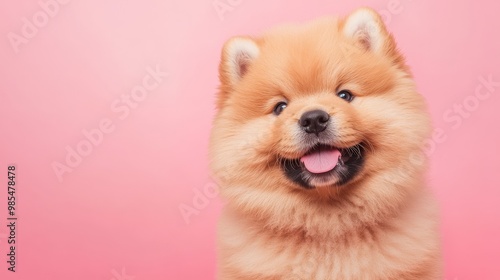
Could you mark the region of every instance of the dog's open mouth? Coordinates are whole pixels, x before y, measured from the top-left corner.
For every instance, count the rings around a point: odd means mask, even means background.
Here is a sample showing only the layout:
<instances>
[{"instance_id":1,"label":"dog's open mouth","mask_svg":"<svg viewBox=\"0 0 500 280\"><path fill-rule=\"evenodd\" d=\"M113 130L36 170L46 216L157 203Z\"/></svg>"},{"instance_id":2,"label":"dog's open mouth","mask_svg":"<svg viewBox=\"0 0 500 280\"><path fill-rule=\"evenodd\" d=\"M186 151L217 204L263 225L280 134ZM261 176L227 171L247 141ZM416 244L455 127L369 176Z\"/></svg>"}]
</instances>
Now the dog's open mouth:
<instances>
[{"instance_id":1,"label":"dog's open mouth","mask_svg":"<svg viewBox=\"0 0 500 280\"><path fill-rule=\"evenodd\" d=\"M363 164L364 150L361 143L352 147L342 149L326 145L317 145L311 149L301 157L297 159L286 159L282 160L282 167L288 178L306 188L311 188L330 185L341 185L345 184L352 179L361 169Z\"/></svg>"}]
</instances>

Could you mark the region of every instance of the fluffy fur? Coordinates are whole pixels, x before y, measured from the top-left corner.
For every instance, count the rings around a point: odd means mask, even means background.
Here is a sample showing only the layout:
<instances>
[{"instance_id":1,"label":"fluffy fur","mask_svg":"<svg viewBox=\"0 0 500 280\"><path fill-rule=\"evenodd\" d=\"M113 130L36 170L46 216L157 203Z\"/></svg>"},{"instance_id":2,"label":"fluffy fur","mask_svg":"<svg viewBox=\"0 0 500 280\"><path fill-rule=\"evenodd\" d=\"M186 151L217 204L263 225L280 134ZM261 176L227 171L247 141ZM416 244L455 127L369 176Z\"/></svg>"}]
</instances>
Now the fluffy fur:
<instances>
[{"instance_id":1,"label":"fluffy fur","mask_svg":"<svg viewBox=\"0 0 500 280\"><path fill-rule=\"evenodd\" d=\"M424 183L425 160L419 151L430 130L424 101L416 91L409 69L378 14L371 9L361 8L344 18L326 18L302 25L289 25L276 28L257 38L241 37L232 38L224 46L219 70L221 82L217 105L218 109L211 136L211 167L219 183L221 195L226 202L220 221L218 233L218 279L284 279L288 280L303 279L441 279L441 267L436 206ZM349 181L341 183L339 174L323 179L314 177L308 178L309 186L304 187L286 175L284 161L301 157L320 139L324 143L347 151L356 146L352 152L363 159L360 169ZM322 109L331 116L329 128L319 136L307 135L299 128L298 121L305 111ZM336 94L346 89L353 93L354 99L349 103ZM287 106L280 115L272 113L278 102L286 102Z\"/></svg>"}]
</instances>

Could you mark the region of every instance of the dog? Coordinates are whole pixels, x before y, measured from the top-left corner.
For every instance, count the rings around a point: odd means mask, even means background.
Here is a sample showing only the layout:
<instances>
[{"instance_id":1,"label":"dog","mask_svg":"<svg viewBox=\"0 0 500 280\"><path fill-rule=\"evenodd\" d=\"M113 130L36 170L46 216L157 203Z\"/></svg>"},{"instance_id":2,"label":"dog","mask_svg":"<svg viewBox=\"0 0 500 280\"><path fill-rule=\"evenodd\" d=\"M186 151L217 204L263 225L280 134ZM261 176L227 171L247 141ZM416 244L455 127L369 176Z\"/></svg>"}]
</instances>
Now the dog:
<instances>
[{"instance_id":1,"label":"dog","mask_svg":"<svg viewBox=\"0 0 500 280\"><path fill-rule=\"evenodd\" d=\"M216 104L217 108L210 139L210 165L225 203L218 226L218 279L256 280L341 279L442 279L438 206L424 179L427 161L422 152L422 145L432 130L424 99L417 91L410 71L392 36L387 30L380 15L370 8L360 8L345 17L323 18L303 24L278 26L258 37L240 36L229 39L223 47L219 69L220 84Z\"/></svg>"}]
</instances>

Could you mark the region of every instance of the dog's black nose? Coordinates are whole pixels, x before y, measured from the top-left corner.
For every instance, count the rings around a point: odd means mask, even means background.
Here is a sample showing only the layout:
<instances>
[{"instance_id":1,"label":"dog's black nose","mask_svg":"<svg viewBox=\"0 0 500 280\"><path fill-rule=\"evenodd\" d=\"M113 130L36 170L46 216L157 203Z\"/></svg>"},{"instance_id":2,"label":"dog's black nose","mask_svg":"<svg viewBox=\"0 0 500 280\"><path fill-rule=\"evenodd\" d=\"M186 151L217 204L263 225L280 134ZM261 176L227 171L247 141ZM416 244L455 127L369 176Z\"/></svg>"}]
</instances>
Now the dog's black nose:
<instances>
[{"instance_id":1,"label":"dog's black nose","mask_svg":"<svg viewBox=\"0 0 500 280\"><path fill-rule=\"evenodd\" d=\"M299 123L306 133L313 133L317 135L321 132L325 130L328 124L330 117L328 113L322 110L313 110L304 113L299 120Z\"/></svg>"}]
</instances>

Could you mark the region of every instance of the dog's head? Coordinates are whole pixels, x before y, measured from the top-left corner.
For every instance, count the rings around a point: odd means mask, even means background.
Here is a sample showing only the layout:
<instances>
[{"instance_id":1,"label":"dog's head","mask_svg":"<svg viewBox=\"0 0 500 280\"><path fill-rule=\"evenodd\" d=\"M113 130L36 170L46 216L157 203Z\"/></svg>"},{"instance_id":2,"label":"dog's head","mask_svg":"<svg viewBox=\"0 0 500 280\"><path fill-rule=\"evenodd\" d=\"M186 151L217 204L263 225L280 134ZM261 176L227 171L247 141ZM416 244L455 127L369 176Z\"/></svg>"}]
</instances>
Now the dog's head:
<instances>
[{"instance_id":1,"label":"dog's head","mask_svg":"<svg viewBox=\"0 0 500 280\"><path fill-rule=\"evenodd\" d=\"M363 192L377 192L381 195L392 190L363 190L365 183L371 180L398 182L411 177L422 168L410 164L410 155L419 149L429 130L428 121L423 100L415 90L411 75L391 36L387 31L379 15L371 9L364 8L355 11L346 18L326 18L303 25L292 25L276 28L259 38L237 37L230 39L224 46L219 70L221 83L217 106L219 110L215 119L211 142L212 169L221 183L221 192L232 197L257 197L257 193L301 193L307 196L330 194L341 195L343 191L356 188Z\"/></svg>"}]
</instances>

